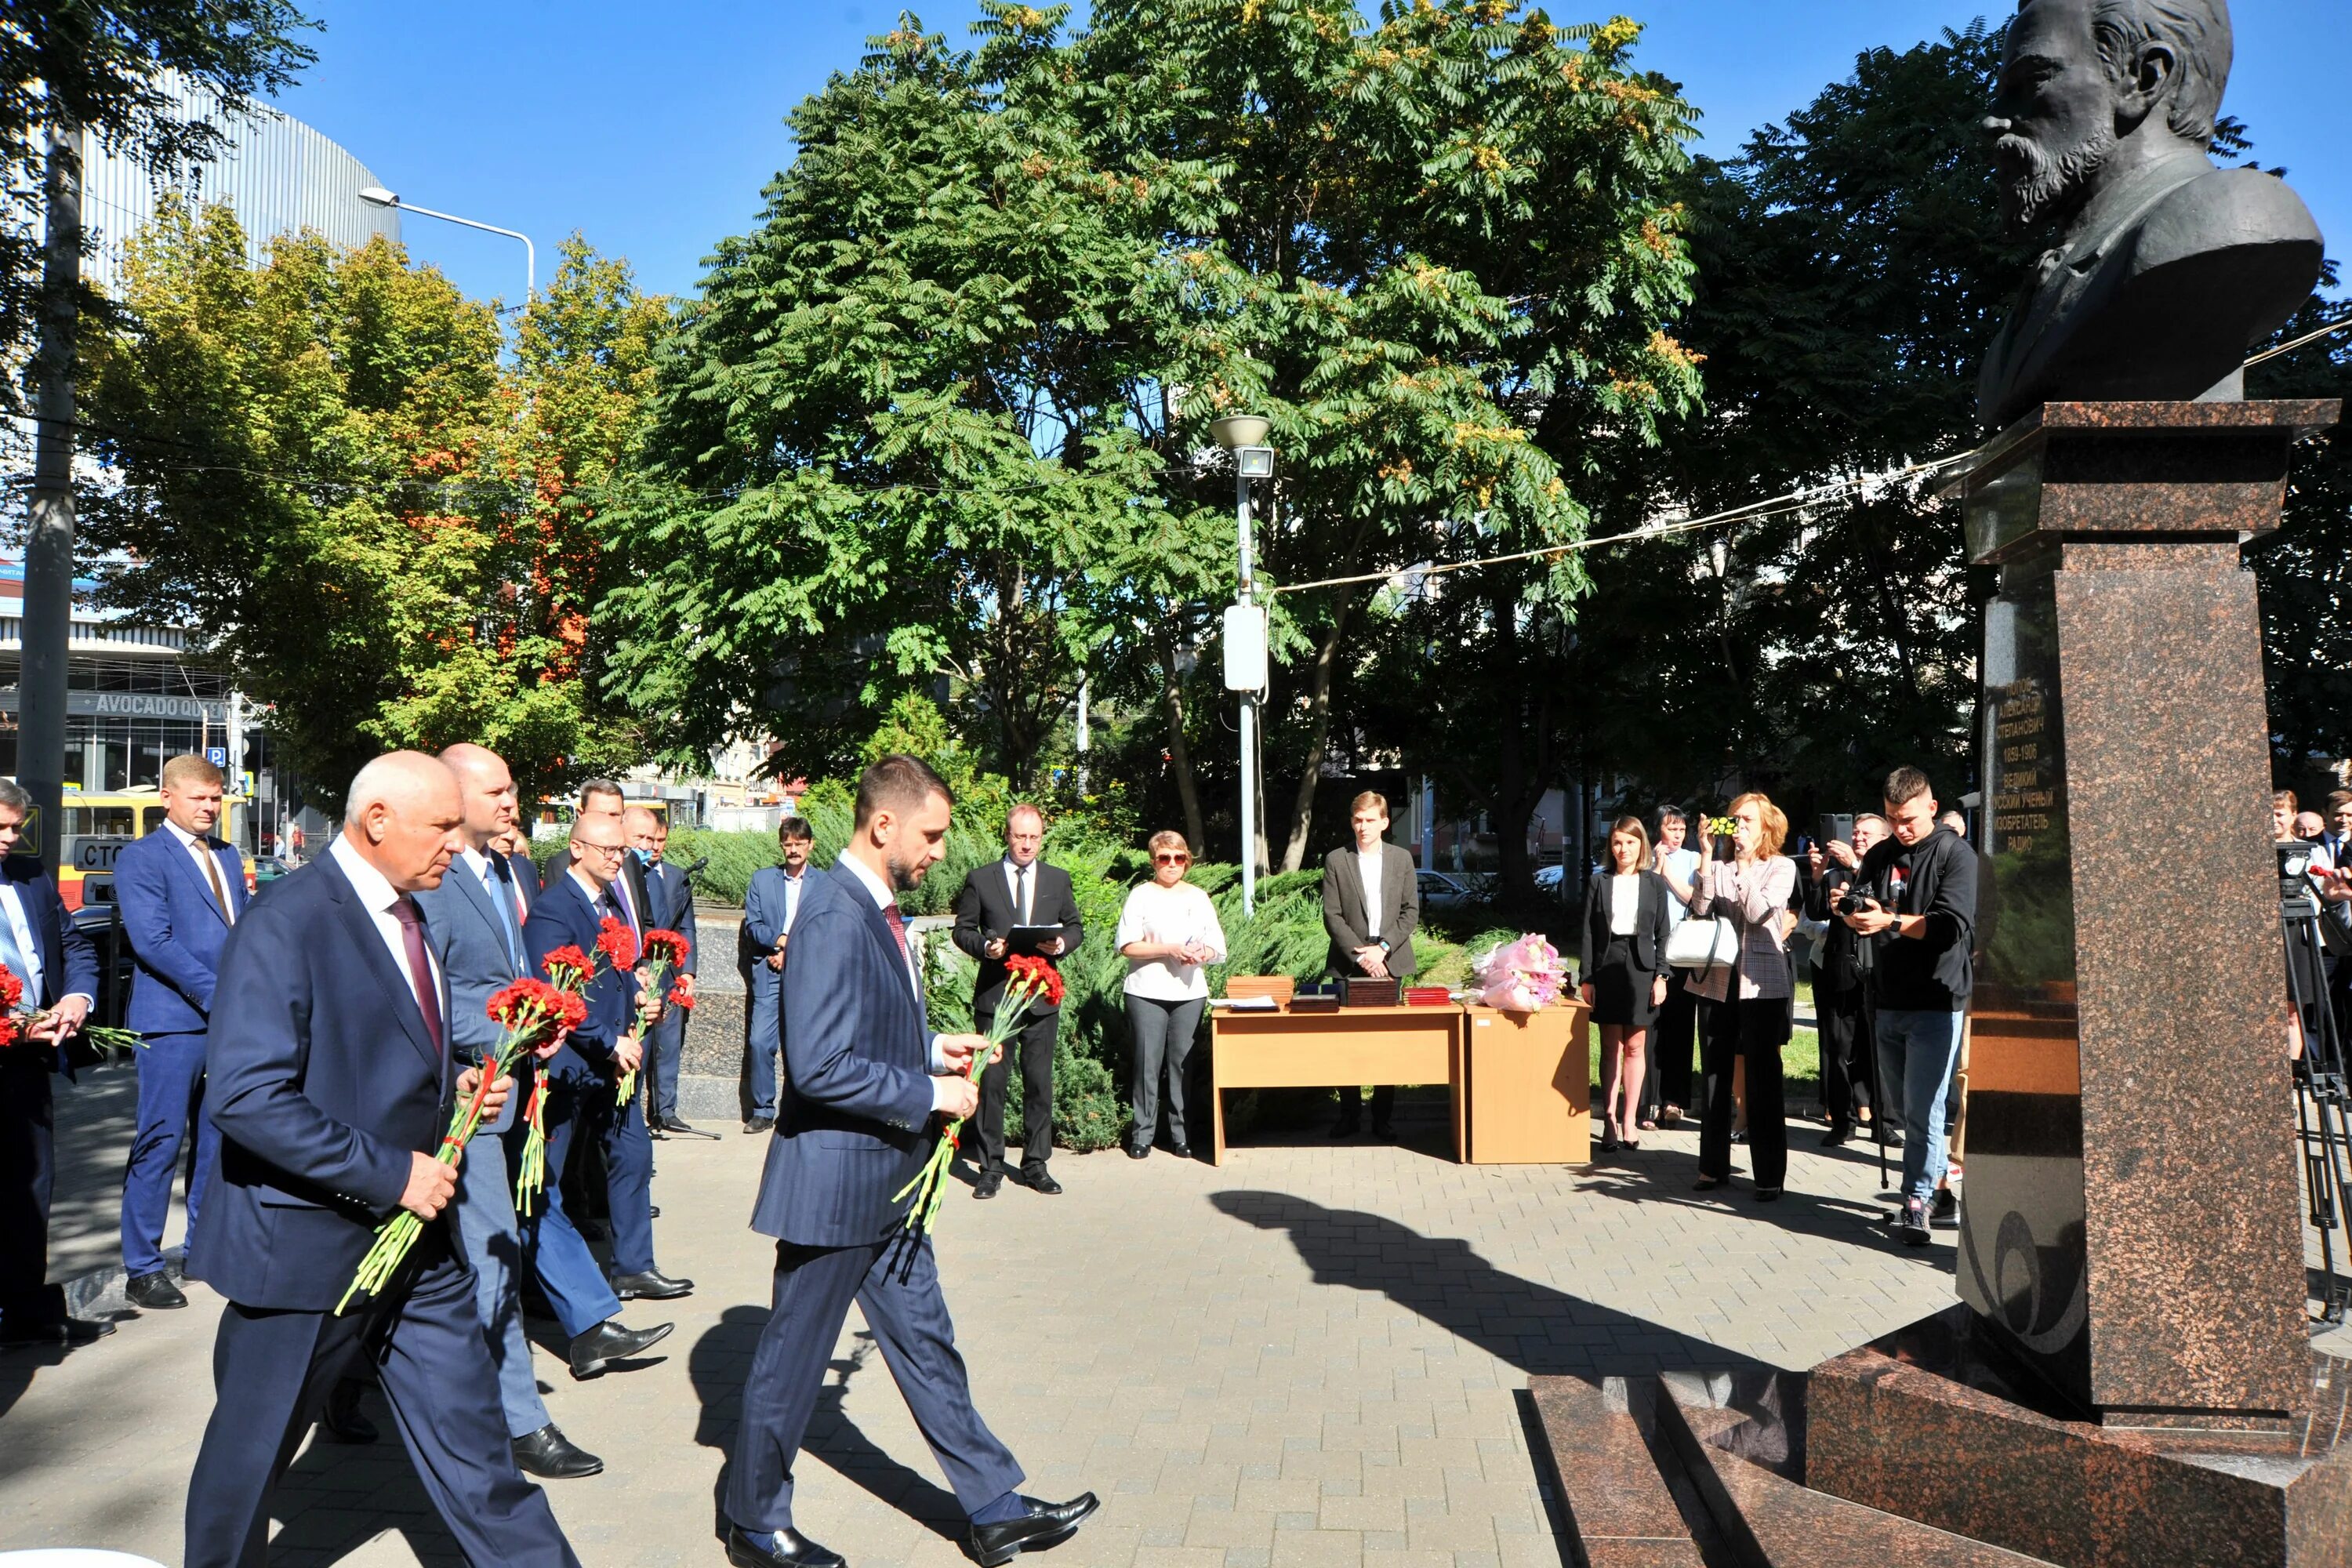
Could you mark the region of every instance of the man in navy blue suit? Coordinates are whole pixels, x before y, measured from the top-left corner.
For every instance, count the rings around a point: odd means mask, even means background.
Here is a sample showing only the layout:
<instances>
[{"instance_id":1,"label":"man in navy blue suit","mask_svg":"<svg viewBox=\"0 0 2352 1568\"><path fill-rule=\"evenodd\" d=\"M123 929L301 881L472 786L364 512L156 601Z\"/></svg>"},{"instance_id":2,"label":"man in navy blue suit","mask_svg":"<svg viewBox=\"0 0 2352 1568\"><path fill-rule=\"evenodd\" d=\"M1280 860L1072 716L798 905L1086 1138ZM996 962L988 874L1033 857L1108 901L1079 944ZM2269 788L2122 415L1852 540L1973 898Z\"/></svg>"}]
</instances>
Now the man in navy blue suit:
<instances>
[{"instance_id":1,"label":"man in navy blue suit","mask_svg":"<svg viewBox=\"0 0 2352 1568\"><path fill-rule=\"evenodd\" d=\"M13 859L32 796L13 782L0 780L0 961L24 984L20 1011L44 1010L45 1017L17 1043L0 1045L0 1343L87 1343L113 1331L111 1323L69 1316L61 1288L47 1283L47 1239L55 1168L52 1075L58 1070L63 1046L87 1016L97 984L97 959L90 942L67 918L53 881L34 859Z\"/></svg>"},{"instance_id":2,"label":"man in navy blue suit","mask_svg":"<svg viewBox=\"0 0 2352 1568\"><path fill-rule=\"evenodd\" d=\"M686 957L672 979L665 981L691 1002L699 948L691 885L683 870L665 861L669 831L666 819L645 806L632 806L624 813L624 826L646 890L648 928L675 930L686 942ZM649 1032L646 1119L652 1136L685 1135L710 1139L718 1135L701 1131L684 1121L677 1112L678 1082L688 1008L669 1007Z\"/></svg>"},{"instance_id":3,"label":"man in navy blue suit","mask_svg":"<svg viewBox=\"0 0 2352 1568\"><path fill-rule=\"evenodd\" d=\"M226 1298L212 1359L217 1402L188 1485L185 1563L192 1568L264 1563L274 1487L335 1382L363 1354L373 1366L424 1487L469 1563L575 1568L577 1562L540 1491L516 1469L468 1268L443 1215L454 1197L458 1171L435 1158L454 1102L447 994L413 894L437 886L459 846L459 788L446 766L417 752L393 752L362 767L347 794L344 830L326 852L256 898L223 948L207 1046L211 1108L221 1138L192 1254L195 1273ZM384 1291L341 1315L336 1310L379 1226L404 1208L426 1223L407 1260ZM480 1068L456 1075L455 1096L472 1094ZM485 1110L500 1113L511 1083L501 1078Z\"/></svg>"},{"instance_id":4,"label":"man in navy blue suit","mask_svg":"<svg viewBox=\"0 0 2352 1568\"><path fill-rule=\"evenodd\" d=\"M643 1028L658 1012L658 998L639 999L636 976L604 967L587 989L588 1016L550 1062L550 1098L545 1109L547 1182L541 1203L523 1222L525 1237L538 1255L538 1273L572 1344L573 1375L592 1377L624 1352L600 1349L601 1337L589 1331L629 1299L669 1300L689 1294L693 1281L666 1277L656 1265L650 1208L651 1146L642 1112L643 1094L616 1104L618 1079L626 1070L643 1068ZM583 814L574 820L567 865L544 888L524 929L534 973L553 949L571 944L593 957L603 920L625 918L610 889L625 849L619 815ZM604 1156L612 1228L613 1274L607 1285L565 1208L560 1179L578 1137L596 1139Z\"/></svg>"},{"instance_id":5,"label":"man in navy blue suit","mask_svg":"<svg viewBox=\"0 0 2352 1568\"><path fill-rule=\"evenodd\" d=\"M514 824L517 795L509 769L496 753L479 745L459 744L440 753L461 789L461 847L439 886L416 896L451 995L450 1035L458 1059L478 1066L497 1046L503 1030L487 1013L490 997L530 971L512 865L489 844ZM511 1196L511 1177L501 1138L518 1119L519 1100L511 1100L498 1119L484 1123L461 1168L456 1206L458 1237L476 1279L476 1302L499 1374L499 1399L519 1466L544 1478L572 1479L599 1473L604 1462L572 1444L554 1423L540 1394L519 1301L523 1249ZM634 1333L615 1323L591 1331L618 1342L618 1354L635 1354L669 1333L669 1324Z\"/></svg>"},{"instance_id":6,"label":"man in navy blue suit","mask_svg":"<svg viewBox=\"0 0 2352 1568\"><path fill-rule=\"evenodd\" d=\"M813 826L798 815L786 815L778 825L780 864L755 871L748 883L738 948L748 995L744 1075L750 1105L743 1130L748 1135L772 1131L775 1124L778 1089L776 1061L781 1050L781 984L792 927L805 889L823 875L808 866L814 844Z\"/></svg>"},{"instance_id":7,"label":"man in navy blue suit","mask_svg":"<svg viewBox=\"0 0 2352 1568\"><path fill-rule=\"evenodd\" d=\"M746 1385L725 1500L729 1560L739 1567L843 1568L844 1560L794 1529L793 1468L851 1301L857 1301L915 1420L969 1518L968 1548L983 1568L1066 1540L1098 1504L1092 1492L1056 1505L1018 1494L1024 1470L975 1412L927 1236L908 1237L897 1194L927 1160L931 1116L970 1117L979 1094L967 1074L982 1037L934 1035L926 1025L919 970L896 901L942 857L953 799L946 783L917 758L892 754L868 767L858 784L852 837L830 873L807 889L794 922L783 986L785 1085L751 1226L778 1241L772 1316L760 1339Z\"/></svg>"},{"instance_id":8,"label":"man in navy blue suit","mask_svg":"<svg viewBox=\"0 0 2352 1568\"><path fill-rule=\"evenodd\" d=\"M216 1138L204 1102L205 1036L221 947L247 899L237 851L212 835L223 807L224 773L203 756L183 755L169 758L161 769L160 797L167 816L162 828L122 847L114 865L114 884L122 929L136 965L125 1023L145 1038L138 1058L137 1124L125 1173L120 1228L128 1296L140 1308L171 1310L188 1303L167 1272L161 1244L183 1142L194 1122L196 1160L187 1185L187 1232L193 1236Z\"/></svg>"}]
</instances>

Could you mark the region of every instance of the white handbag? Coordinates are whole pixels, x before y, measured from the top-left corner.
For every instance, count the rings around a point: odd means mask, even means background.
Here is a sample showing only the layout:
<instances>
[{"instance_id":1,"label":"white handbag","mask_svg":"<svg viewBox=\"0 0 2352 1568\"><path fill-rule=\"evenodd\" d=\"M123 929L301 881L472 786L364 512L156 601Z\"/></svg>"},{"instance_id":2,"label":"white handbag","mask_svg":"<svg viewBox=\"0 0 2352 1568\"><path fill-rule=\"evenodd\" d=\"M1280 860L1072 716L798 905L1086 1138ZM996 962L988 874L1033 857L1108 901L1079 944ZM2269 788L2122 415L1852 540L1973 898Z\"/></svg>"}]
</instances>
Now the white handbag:
<instances>
[{"instance_id":1,"label":"white handbag","mask_svg":"<svg viewBox=\"0 0 2352 1568\"><path fill-rule=\"evenodd\" d=\"M1739 953L1738 931L1734 921L1721 917L1687 917L1670 933L1665 957L1668 966L1678 969L1709 969L1736 963Z\"/></svg>"}]
</instances>

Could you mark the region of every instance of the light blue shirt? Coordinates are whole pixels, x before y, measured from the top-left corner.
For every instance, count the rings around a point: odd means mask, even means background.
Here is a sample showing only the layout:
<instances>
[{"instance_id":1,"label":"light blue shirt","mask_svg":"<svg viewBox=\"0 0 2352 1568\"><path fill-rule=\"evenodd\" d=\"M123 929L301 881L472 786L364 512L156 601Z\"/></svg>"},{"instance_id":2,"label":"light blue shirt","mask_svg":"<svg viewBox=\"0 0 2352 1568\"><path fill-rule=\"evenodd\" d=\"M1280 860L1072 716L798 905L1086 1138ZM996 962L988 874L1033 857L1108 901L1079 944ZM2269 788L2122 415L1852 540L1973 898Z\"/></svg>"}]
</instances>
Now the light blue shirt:
<instances>
[{"instance_id":1,"label":"light blue shirt","mask_svg":"<svg viewBox=\"0 0 2352 1568\"><path fill-rule=\"evenodd\" d=\"M1695 884L1702 861L1697 851L1686 847L1666 851L1664 857L1665 866L1674 879L1686 885ZM1667 903L1670 932L1678 927L1689 913L1688 907L1679 899L1673 896L1670 889Z\"/></svg>"}]
</instances>

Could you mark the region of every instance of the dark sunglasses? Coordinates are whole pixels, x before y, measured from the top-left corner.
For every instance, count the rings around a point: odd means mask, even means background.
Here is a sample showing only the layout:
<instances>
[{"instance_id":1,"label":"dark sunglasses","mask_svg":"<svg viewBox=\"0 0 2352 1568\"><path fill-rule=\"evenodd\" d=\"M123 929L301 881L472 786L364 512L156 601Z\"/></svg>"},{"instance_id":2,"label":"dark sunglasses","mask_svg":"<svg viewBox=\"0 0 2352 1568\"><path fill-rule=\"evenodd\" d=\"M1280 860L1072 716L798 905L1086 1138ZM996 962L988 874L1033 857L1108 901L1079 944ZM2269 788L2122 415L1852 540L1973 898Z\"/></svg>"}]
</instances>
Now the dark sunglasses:
<instances>
[{"instance_id":1,"label":"dark sunglasses","mask_svg":"<svg viewBox=\"0 0 2352 1568\"><path fill-rule=\"evenodd\" d=\"M1188 865L1191 858L1188 854L1173 852L1158 852L1153 857L1154 863L1160 865Z\"/></svg>"}]
</instances>

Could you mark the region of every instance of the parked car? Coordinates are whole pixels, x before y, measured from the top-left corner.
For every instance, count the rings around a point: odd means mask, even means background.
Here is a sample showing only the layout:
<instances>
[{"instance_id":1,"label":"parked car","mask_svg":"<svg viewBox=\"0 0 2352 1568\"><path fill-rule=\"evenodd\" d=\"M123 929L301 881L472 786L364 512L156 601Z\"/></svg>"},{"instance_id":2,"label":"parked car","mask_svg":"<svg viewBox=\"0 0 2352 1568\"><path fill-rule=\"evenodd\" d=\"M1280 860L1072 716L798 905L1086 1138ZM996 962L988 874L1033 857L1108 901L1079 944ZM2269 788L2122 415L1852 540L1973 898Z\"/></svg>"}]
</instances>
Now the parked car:
<instances>
[{"instance_id":1,"label":"parked car","mask_svg":"<svg viewBox=\"0 0 2352 1568\"><path fill-rule=\"evenodd\" d=\"M1454 909L1471 901L1475 895L1465 881L1452 874L1426 869L1417 871L1417 887L1420 905L1425 909Z\"/></svg>"},{"instance_id":2,"label":"parked car","mask_svg":"<svg viewBox=\"0 0 2352 1568\"><path fill-rule=\"evenodd\" d=\"M293 868L288 862L275 856L264 856L253 861L252 879L255 889L263 885L289 874Z\"/></svg>"},{"instance_id":3,"label":"parked car","mask_svg":"<svg viewBox=\"0 0 2352 1568\"><path fill-rule=\"evenodd\" d=\"M1533 880L1536 890L1556 900L1561 896L1564 870L1562 866L1555 864L1540 867L1535 871Z\"/></svg>"}]
</instances>

